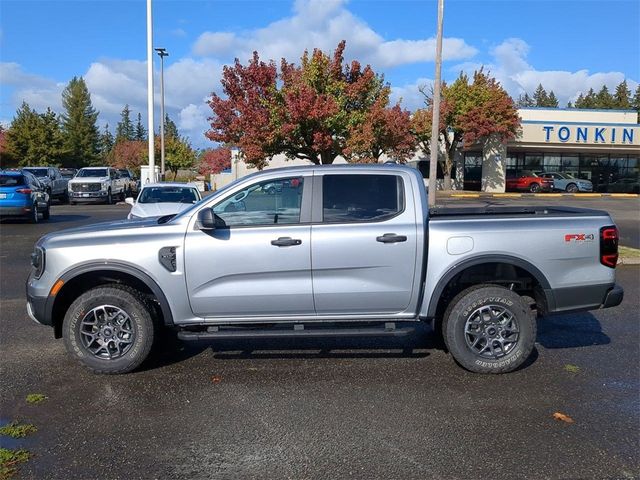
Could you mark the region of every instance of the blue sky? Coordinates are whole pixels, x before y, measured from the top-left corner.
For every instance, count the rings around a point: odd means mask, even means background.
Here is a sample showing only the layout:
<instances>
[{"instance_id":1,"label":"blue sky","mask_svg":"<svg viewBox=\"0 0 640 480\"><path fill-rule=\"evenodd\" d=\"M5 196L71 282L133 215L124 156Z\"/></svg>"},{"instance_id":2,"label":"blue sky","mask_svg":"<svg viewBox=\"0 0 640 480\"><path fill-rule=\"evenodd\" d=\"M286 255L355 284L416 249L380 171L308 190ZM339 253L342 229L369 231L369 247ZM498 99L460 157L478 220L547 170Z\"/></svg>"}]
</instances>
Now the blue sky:
<instances>
[{"instance_id":1,"label":"blue sky","mask_svg":"<svg viewBox=\"0 0 640 480\"><path fill-rule=\"evenodd\" d=\"M170 54L165 60L165 97L169 114L198 147L208 146L203 134L210 110L204 101L212 91L220 92L220 68L237 56L245 63L254 48L264 58L297 60L305 48L333 49L341 39L347 39L347 56L370 64L392 84L394 100L413 110L422 103L418 87L430 83L434 72L433 51L436 22L436 1L396 0L198 1L154 0L154 45L167 48ZM611 89L625 77L633 90L640 79L640 1L481 1L445 0L444 55L443 78L453 80L461 70L470 71L483 65L497 77L512 95L533 91L538 83L554 91L562 103L575 98L580 92L606 84ZM145 0L118 1L62 1L0 0L0 122L7 124L23 100L41 112L49 106L60 112L60 92L74 75L85 77L102 125L107 122L113 128L125 103L146 116L146 4ZM159 69L158 57L153 64Z\"/></svg>"}]
</instances>

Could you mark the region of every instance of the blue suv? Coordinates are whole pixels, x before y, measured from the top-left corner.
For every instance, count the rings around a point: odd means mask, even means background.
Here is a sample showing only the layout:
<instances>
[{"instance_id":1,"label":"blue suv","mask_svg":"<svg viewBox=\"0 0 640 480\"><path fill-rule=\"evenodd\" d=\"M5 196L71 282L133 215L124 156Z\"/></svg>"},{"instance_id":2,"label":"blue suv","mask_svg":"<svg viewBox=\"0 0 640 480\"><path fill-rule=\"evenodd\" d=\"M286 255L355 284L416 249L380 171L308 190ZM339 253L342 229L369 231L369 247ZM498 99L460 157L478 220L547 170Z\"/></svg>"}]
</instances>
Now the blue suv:
<instances>
[{"instance_id":1,"label":"blue suv","mask_svg":"<svg viewBox=\"0 0 640 480\"><path fill-rule=\"evenodd\" d=\"M38 223L41 214L43 220L48 220L50 215L50 204L49 197L45 188L34 175L25 171L0 171L0 217L16 216L23 217L27 217L33 223Z\"/></svg>"}]
</instances>

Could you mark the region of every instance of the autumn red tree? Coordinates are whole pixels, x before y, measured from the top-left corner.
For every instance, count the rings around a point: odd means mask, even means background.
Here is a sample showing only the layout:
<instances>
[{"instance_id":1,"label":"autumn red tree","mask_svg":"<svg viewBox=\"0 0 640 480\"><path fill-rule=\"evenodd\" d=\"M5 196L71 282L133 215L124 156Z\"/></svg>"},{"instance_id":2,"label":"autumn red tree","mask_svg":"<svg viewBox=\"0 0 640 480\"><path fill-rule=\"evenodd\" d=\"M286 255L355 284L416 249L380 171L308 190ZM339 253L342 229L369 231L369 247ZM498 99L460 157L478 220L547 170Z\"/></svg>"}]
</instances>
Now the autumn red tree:
<instances>
[{"instance_id":1,"label":"autumn red tree","mask_svg":"<svg viewBox=\"0 0 640 480\"><path fill-rule=\"evenodd\" d=\"M148 161L148 149L147 142L143 141L127 140L123 140L116 143L111 151L108 155L108 160L111 165L117 168L139 169L140 166Z\"/></svg>"},{"instance_id":2,"label":"autumn red tree","mask_svg":"<svg viewBox=\"0 0 640 480\"><path fill-rule=\"evenodd\" d=\"M202 152L198 169L198 171L201 175L220 174L223 170L231 168L231 149L224 147L213 149L208 149Z\"/></svg>"},{"instance_id":3,"label":"autumn red tree","mask_svg":"<svg viewBox=\"0 0 640 480\"><path fill-rule=\"evenodd\" d=\"M343 54L346 44L343 40L330 57L319 49L303 54L299 66L282 59L279 71L274 61L262 62L256 51L246 67L236 59L235 64L224 68L222 82L225 99L213 93L209 104L212 109L211 128L206 135L213 141L238 146L246 162L262 169L273 155L284 153L289 158L305 159L317 164L330 164L341 154L353 161L367 161L388 152L402 158L410 147L411 140L405 134L409 131L408 113L399 107L388 108L389 86L368 66L363 68L357 60L345 65ZM369 129L365 123L375 118L376 128Z\"/></svg>"}]
</instances>

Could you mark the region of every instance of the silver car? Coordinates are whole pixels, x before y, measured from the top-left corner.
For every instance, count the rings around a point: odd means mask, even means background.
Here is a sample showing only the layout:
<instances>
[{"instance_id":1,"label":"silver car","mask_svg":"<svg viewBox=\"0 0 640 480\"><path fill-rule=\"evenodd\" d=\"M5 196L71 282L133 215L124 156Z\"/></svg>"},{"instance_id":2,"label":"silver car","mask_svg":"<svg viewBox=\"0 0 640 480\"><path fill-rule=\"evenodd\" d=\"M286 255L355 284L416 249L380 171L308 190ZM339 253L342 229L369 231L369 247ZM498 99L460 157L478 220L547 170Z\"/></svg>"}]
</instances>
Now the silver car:
<instances>
[{"instance_id":1,"label":"silver car","mask_svg":"<svg viewBox=\"0 0 640 480\"><path fill-rule=\"evenodd\" d=\"M160 183L146 184L141 191L136 200L131 197L126 197L125 202L133 207L126 218L130 219L162 216L176 214L186 209L201 200L201 195L195 184L173 182L175 183Z\"/></svg>"},{"instance_id":2,"label":"silver car","mask_svg":"<svg viewBox=\"0 0 640 480\"><path fill-rule=\"evenodd\" d=\"M544 178L554 179L553 188L555 190L565 191L569 193L584 192L593 192L593 185L591 181L577 178L569 173L563 172L564 173L556 172L542 172L538 175Z\"/></svg>"}]
</instances>

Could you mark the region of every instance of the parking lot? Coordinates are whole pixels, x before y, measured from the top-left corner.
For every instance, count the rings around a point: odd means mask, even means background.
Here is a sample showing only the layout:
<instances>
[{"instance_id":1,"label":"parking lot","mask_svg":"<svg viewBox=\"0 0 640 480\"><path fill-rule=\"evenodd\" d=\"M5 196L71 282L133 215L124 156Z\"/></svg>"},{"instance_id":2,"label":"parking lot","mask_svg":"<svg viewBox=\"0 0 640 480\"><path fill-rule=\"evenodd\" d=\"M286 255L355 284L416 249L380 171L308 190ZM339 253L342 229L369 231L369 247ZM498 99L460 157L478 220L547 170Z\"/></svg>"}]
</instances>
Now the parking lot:
<instances>
[{"instance_id":1,"label":"parking lot","mask_svg":"<svg viewBox=\"0 0 640 480\"><path fill-rule=\"evenodd\" d=\"M0 425L14 420L36 425L37 433L18 441L0 437L1 446L27 449L33 457L20 467L19 478L85 479L102 478L295 478L445 478L640 478L640 387L639 266L619 266L617 278L627 293L623 304L613 309L539 319L537 348L525 367L511 374L492 376L473 375L459 368L434 340L426 326L407 339L264 340L185 344L167 340L140 372L119 376L99 376L88 373L66 355L62 341L53 339L52 329L34 324L26 315L24 285L34 242L43 234L72 226L125 218L128 205L53 205L51 220L36 225L13 220L1 222L0 277ZM563 204L608 210L621 228L621 244L639 248L638 199L543 199L528 197L504 200L499 203ZM483 204L497 200L447 199L449 205ZM47 397L42 403L28 404L24 397L37 392ZM553 419L556 412L569 416L573 423Z\"/></svg>"}]
</instances>

